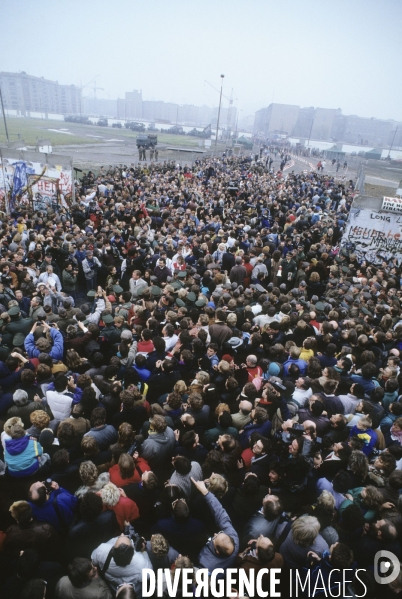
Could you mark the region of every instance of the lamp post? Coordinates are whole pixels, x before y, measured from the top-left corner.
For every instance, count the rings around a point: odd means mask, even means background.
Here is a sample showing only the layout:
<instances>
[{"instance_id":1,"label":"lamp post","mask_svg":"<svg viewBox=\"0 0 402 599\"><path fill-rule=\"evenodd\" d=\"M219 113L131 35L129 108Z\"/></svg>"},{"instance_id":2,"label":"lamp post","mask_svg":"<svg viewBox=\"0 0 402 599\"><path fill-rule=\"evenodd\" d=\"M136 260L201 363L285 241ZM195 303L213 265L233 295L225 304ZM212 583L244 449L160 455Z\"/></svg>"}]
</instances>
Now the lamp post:
<instances>
[{"instance_id":1,"label":"lamp post","mask_svg":"<svg viewBox=\"0 0 402 599\"><path fill-rule=\"evenodd\" d=\"M220 97L218 113L217 124L216 136L215 145L215 151L217 147L218 135L219 129L219 125L221 106L222 94L223 84L224 74L222 74L220 75L221 79L221 84Z\"/></svg>"}]
</instances>

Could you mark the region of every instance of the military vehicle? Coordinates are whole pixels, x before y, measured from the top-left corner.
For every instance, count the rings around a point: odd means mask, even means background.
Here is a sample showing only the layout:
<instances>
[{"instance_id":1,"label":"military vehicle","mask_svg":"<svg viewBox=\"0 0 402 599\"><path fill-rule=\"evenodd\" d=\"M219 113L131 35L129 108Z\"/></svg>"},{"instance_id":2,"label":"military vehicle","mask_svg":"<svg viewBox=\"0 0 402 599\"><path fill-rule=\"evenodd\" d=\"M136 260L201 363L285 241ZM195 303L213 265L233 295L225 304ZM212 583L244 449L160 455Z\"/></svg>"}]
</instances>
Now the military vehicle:
<instances>
[{"instance_id":1,"label":"military vehicle","mask_svg":"<svg viewBox=\"0 0 402 599\"><path fill-rule=\"evenodd\" d=\"M146 148L144 149L154 148L157 144L157 135L151 134L147 134L145 135L140 135L136 137L136 144L138 148Z\"/></svg>"},{"instance_id":2,"label":"military vehicle","mask_svg":"<svg viewBox=\"0 0 402 599\"><path fill-rule=\"evenodd\" d=\"M134 131L144 132L145 130L145 125L141 123L133 122L127 122L126 124L125 122L125 127Z\"/></svg>"},{"instance_id":3,"label":"military vehicle","mask_svg":"<svg viewBox=\"0 0 402 599\"><path fill-rule=\"evenodd\" d=\"M184 135L185 133L183 127L175 125L177 126L175 126L170 127L167 131L167 133Z\"/></svg>"},{"instance_id":4,"label":"military vehicle","mask_svg":"<svg viewBox=\"0 0 402 599\"><path fill-rule=\"evenodd\" d=\"M76 115L65 115L64 117L64 121L66 122L70 122L84 124L92 124L92 122L90 121L88 116Z\"/></svg>"},{"instance_id":5,"label":"military vehicle","mask_svg":"<svg viewBox=\"0 0 402 599\"><path fill-rule=\"evenodd\" d=\"M97 122L98 127L99 126L102 126L107 127L108 125L108 119L106 118L101 117Z\"/></svg>"},{"instance_id":6,"label":"military vehicle","mask_svg":"<svg viewBox=\"0 0 402 599\"><path fill-rule=\"evenodd\" d=\"M238 138L236 143L239 144L240 144L246 149L252 149L253 147L253 141L243 136Z\"/></svg>"},{"instance_id":7,"label":"military vehicle","mask_svg":"<svg viewBox=\"0 0 402 599\"><path fill-rule=\"evenodd\" d=\"M112 126L114 128L122 128L122 124L119 122L115 123L113 123Z\"/></svg>"},{"instance_id":8,"label":"military vehicle","mask_svg":"<svg viewBox=\"0 0 402 599\"><path fill-rule=\"evenodd\" d=\"M202 131L200 131L195 128L188 132L187 135L196 137L204 139L210 139L211 137L211 125L206 126Z\"/></svg>"}]
</instances>

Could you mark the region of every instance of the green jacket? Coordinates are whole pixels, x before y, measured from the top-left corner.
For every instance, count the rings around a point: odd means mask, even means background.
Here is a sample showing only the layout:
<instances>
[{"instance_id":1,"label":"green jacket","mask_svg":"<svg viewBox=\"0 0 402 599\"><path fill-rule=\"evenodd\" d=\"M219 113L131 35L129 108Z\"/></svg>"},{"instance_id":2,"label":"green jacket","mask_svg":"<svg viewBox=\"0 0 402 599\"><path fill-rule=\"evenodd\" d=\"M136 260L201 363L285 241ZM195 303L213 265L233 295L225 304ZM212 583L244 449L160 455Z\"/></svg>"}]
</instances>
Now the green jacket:
<instances>
[{"instance_id":1,"label":"green jacket","mask_svg":"<svg viewBox=\"0 0 402 599\"><path fill-rule=\"evenodd\" d=\"M75 275L70 272L66 270L63 270L62 275L62 285L64 290L67 291L75 291L75 289L77 278Z\"/></svg>"},{"instance_id":2,"label":"green jacket","mask_svg":"<svg viewBox=\"0 0 402 599\"><path fill-rule=\"evenodd\" d=\"M353 501L347 499L340 504L339 510L339 514L342 514L343 510L347 507L353 503L358 506L362 510L364 517L365 522L371 522L376 520L378 513L376 510L371 509L364 507L362 496L361 498L361 493L364 487L360 487L349 490L348 493L353 497Z\"/></svg>"}]
</instances>

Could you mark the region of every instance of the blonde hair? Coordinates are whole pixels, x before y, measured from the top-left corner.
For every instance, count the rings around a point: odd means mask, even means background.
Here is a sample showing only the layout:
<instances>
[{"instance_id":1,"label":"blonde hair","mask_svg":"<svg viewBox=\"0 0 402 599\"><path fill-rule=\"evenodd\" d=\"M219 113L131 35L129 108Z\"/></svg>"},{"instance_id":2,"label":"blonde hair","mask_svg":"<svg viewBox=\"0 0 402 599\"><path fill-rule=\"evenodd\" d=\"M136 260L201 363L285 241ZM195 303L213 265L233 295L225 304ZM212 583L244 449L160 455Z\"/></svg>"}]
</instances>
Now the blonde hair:
<instances>
[{"instance_id":1,"label":"blonde hair","mask_svg":"<svg viewBox=\"0 0 402 599\"><path fill-rule=\"evenodd\" d=\"M226 373L230 372L230 366L229 362L225 361L226 360L221 360L218 365L218 369L220 373Z\"/></svg>"},{"instance_id":2,"label":"blonde hair","mask_svg":"<svg viewBox=\"0 0 402 599\"><path fill-rule=\"evenodd\" d=\"M237 315L234 313L229 313L226 320L227 324L232 324L233 326L236 325L237 321Z\"/></svg>"},{"instance_id":3,"label":"blonde hair","mask_svg":"<svg viewBox=\"0 0 402 599\"><path fill-rule=\"evenodd\" d=\"M178 380L175 384L173 390L178 393L181 394L182 394L186 393L187 389L187 385L186 384L183 380Z\"/></svg>"},{"instance_id":4,"label":"blonde hair","mask_svg":"<svg viewBox=\"0 0 402 599\"><path fill-rule=\"evenodd\" d=\"M332 509L336 508L335 507L335 499L332 494L328 491L324 489L318 498L318 504L325 507Z\"/></svg>"},{"instance_id":5,"label":"blonde hair","mask_svg":"<svg viewBox=\"0 0 402 599\"><path fill-rule=\"evenodd\" d=\"M12 427L16 425L21 425L19 426L23 427L23 423L20 417L12 417L7 420L4 425L3 429L6 434L10 436L10 432Z\"/></svg>"},{"instance_id":6,"label":"blonde hair","mask_svg":"<svg viewBox=\"0 0 402 599\"><path fill-rule=\"evenodd\" d=\"M79 474L82 481L85 486L93 486L97 480L98 476L98 471L96 465L91 461L85 461L80 464L79 470Z\"/></svg>"},{"instance_id":7,"label":"blonde hair","mask_svg":"<svg viewBox=\"0 0 402 599\"><path fill-rule=\"evenodd\" d=\"M168 542L163 535L159 534L153 534L150 541L152 550L152 552L158 556L162 556L166 555L169 551L170 546Z\"/></svg>"},{"instance_id":8,"label":"blonde hair","mask_svg":"<svg viewBox=\"0 0 402 599\"><path fill-rule=\"evenodd\" d=\"M208 490L215 496L219 499L223 497L226 493L228 489L228 482L222 475L213 473L209 479L209 483Z\"/></svg>"},{"instance_id":9,"label":"blonde hair","mask_svg":"<svg viewBox=\"0 0 402 599\"><path fill-rule=\"evenodd\" d=\"M120 498L120 493L118 487L110 482L104 486L101 490L101 497L104 505L108 507L114 507L119 502Z\"/></svg>"},{"instance_id":10,"label":"blonde hair","mask_svg":"<svg viewBox=\"0 0 402 599\"><path fill-rule=\"evenodd\" d=\"M200 371L196 373L196 380L199 381L202 386L209 384L210 380L210 376L207 372L203 371Z\"/></svg>"}]
</instances>

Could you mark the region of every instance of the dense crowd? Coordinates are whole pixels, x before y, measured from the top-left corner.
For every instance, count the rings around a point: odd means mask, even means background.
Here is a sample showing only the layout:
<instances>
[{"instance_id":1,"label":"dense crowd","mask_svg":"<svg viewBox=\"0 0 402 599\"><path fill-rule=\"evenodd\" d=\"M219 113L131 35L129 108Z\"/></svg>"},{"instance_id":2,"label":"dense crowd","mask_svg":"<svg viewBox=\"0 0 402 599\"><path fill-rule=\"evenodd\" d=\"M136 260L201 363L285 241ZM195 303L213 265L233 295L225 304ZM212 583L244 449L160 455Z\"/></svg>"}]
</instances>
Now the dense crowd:
<instances>
[{"instance_id":1,"label":"dense crowd","mask_svg":"<svg viewBox=\"0 0 402 599\"><path fill-rule=\"evenodd\" d=\"M348 573L342 596L388 599L402 591L402 577L381 586L374 578L374 557L382 549L401 557L402 405L400 400L402 335L400 268L395 259L377 266L362 261L340 242L354 195L353 181L341 184L325 173L274 172L269 154L263 157L206 159L184 168L165 162L105 168L76 183L75 202L68 211L33 213L21 199L12 215L2 215L0 234L0 417L1 421L0 534L1 595L15 599L84 599L142 599L142 568L164 569L163 597L168 595L170 576L187 568L195 579L198 568L255 571L281 567L283 597L296 572L311 579L312 589L298 595L326 597L321 581L336 595L345 569ZM269 572L262 577L263 589L269 591Z\"/></svg>"}]
</instances>

